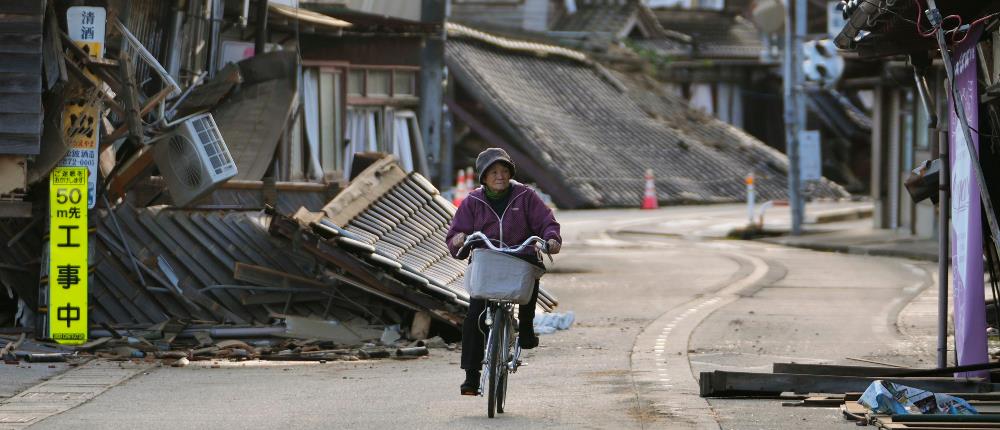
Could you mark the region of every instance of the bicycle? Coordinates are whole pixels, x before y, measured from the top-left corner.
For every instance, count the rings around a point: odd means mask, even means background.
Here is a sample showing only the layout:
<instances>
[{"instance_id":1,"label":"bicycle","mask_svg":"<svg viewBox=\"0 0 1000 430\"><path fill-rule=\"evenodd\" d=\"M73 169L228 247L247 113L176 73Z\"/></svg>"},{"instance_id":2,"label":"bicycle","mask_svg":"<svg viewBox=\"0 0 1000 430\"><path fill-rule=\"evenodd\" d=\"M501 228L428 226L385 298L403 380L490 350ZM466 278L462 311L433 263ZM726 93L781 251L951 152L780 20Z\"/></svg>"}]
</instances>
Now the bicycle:
<instances>
[{"instance_id":1,"label":"bicycle","mask_svg":"<svg viewBox=\"0 0 1000 430\"><path fill-rule=\"evenodd\" d=\"M548 253L546 242L537 236L532 236L516 247L500 247L493 245L492 241L481 232L475 232L466 238L463 249L476 240L482 240L488 247L473 250L472 263L466 277L466 287L472 297L487 299L484 322L490 328L486 336L485 351L478 395L483 396L483 387L488 386L487 399L488 418L494 418L496 413L504 413L504 408L509 374L515 373L521 364L519 336L513 336L514 326L513 312L515 303L523 305L529 302L534 283L545 271L536 266L506 254L516 253L533 244L543 252ZM498 254L509 260L498 259Z\"/></svg>"}]
</instances>

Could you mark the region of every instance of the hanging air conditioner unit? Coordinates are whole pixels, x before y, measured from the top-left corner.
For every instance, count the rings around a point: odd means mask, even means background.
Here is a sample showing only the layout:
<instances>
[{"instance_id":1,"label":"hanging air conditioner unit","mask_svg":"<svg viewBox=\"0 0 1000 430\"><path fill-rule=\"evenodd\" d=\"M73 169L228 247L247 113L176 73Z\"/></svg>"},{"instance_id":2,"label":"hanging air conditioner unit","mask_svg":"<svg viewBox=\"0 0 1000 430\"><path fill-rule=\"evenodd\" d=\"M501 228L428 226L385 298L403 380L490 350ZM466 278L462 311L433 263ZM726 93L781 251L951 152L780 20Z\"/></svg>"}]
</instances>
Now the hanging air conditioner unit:
<instances>
[{"instance_id":1,"label":"hanging air conditioner unit","mask_svg":"<svg viewBox=\"0 0 1000 430\"><path fill-rule=\"evenodd\" d=\"M186 206L210 192L218 185L237 175L237 167L210 112L191 117L179 125L169 136L154 145L154 159L165 180L175 206Z\"/></svg>"}]
</instances>

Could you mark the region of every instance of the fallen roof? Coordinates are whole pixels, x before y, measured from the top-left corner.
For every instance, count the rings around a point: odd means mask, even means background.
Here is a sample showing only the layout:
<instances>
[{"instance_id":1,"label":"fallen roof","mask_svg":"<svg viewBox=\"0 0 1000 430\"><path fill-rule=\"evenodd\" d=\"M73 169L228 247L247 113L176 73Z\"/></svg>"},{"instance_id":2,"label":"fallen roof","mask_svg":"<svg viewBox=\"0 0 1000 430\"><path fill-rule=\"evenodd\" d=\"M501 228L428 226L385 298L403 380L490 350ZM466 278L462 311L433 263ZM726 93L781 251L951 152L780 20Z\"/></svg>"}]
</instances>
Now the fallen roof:
<instances>
[{"instance_id":1,"label":"fallen roof","mask_svg":"<svg viewBox=\"0 0 1000 430\"><path fill-rule=\"evenodd\" d=\"M389 156L363 171L347 188L323 206L316 203L327 191L311 186L278 185L279 207L302 201L295 219L269 206L262 210L180 210L165 206L136 208L125 202L112 210L101 208L94 211L97 226L92 280L89 289L92 324L108 323L120 327L145 327L171 319L226 324L271 325L274 320L293 316L310 316L347 322L361 319L384 325L407 324L412 313L423 312L452 327L459 327L470 299L462 285L465 263L450 257L444 238L455 209L426 179L416 173L408 174ZM31 309L45 309L45 303L39 303L39 256L44 245L40 222L0 220L0 240L10 245L0 248L0 286L12 287ZM215 198L235 198L239 205L260 205L261 192L257 183L245 182L232 190L218 190ZM539 307L551 311L558 303L552 293L540 291ZM48 278L42 276L41 283L44 289Z\"/></svg>"},{"instance_id":2,"label":"fallen roof","mask_svg":"<svg viewBox=\"0 0 1000 430\"><path fill-rule=\"evenodd\" d=\"M169 319L210 321L215 323L268 325L273 319L291 315L307 316L344 321L362 317L373 321L401 323L399 310L425 311L454 327L461 322L464 304L413 291L421 281L396 276L398 272L382 265L369 264L363 257L341 251L319 255L309 252L309 234L303 240L298 222L271 209L267 211L224 211L174 210L168 207L134 208L126 204L111 211L99 209L94 277L90 285L91 321L119 326L146 326ZM27 261L30 249L39 247L33 235L30 241L17 244L24 250L9 261ZM442 279L435 270L425 270L425 283ZM12 229L0 229L5 236L13 233ZM18 291L30 297L30 291Z\"/></svg>"},{"instance_id":3,"label":"fallen roof","mask_svg":"<svg viewBox=\"0 0 1000 430\"><path fill-rule=\"evenodd\" d=\"M427 179L415 172L407 174L392 157L386 157L370 166L352 181L348 187L323 208L319 214L302 211L296 215L298 222L309 226L322 238L310 251L325 257L339 255L344 251L360 259L365 266L377 267L391 275L397 281L420 293L436 297L463 307L468 307L469 297L463 286L465 263L451 257L445 243L445 238L456 208L440 195ZM558 303L553 294L541 289L539 304L543 310L550 310Z\"/></svg>"},{"instance_id":4,"label":"fallen roof","mask_svg":"<svg viewBox=\"0 0 1000 430\"><path fill-rule=\"evenodd\" d=\"M483 43L490 39L463 37L464 32L452 32L450 27L445 60L460 84L484 107L492 121L509 136L508 149L559 206L568 208L613 206L633 207L641 201L644 189L643 172L648 168L655 172L658 200L665 203L739 201L745 197L743 178L752 170L758 176L757 191L764 199L785 199L787 158L741 130L689 108L685 101L623 76L617 78L599 66L569 55L553 56L540 51L506 49L511 40L501 44ZM453 102L450 106L457 116L481 134L488 133L477 118ZM845 197L847 192L835 184L823 180L816 191L815 197ZM538 176L550 177L547 183Z\"/></svg>"}]
</instances>

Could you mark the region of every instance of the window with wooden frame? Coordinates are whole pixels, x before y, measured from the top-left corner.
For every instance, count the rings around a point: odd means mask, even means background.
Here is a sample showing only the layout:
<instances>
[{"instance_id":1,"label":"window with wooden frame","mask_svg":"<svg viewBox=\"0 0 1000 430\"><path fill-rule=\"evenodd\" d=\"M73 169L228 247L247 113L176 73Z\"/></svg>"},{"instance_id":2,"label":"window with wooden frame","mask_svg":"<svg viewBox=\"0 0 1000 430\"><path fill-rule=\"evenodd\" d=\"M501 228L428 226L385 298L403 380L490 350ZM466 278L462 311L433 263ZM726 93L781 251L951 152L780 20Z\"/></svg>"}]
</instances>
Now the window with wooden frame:
<instances>
[{"instance_id":1,"label":"window with wooden frame","mask_svg":"<svg viewBox=\"0 0 1000 430\"><path fill-rule=\"evenodd\" d=\"M345 75L346 63L306 63L304 65L303 100L303 116L304 134L308 143L309 152L322 168L323 176L330 178L339 176L345 169L344 150L344 133L346 104L345 89L348 80Z\"/></svg>"},{"instance_id":2,"label":"window with wooden frame","mask_svg":"<svg viewBox=\"0 0 1000 430\"><path fill-rule=\"evenodd\" d=\"M303 65L306 69L304 95L306 136L314 135L319 144L319 152L324 173L328 176L340 173L346 176L353 161L353 153L375 151L397 154L404 166L414 166L412 144L419 144L419 136L412 138L413 130L419 130L416 116L412 112L418 105L418 66L371 66L334 62L306 60ZM316 95L309 92L312 84L316 87ZM315 110L310 110L310 103L315 104ZM309 121L315 115L316 121Z\"/></svg>"},{"instance_id":3,"label":"window with wooden frame","mask_svg":"<svg viewBox=\"0 0 1000 430\"><path fill-rule=\"evenodd\" d=\"M414 105L418 104L417 91L417 75L420 67L408 66L379 66L349 65L347 75L348 105L390 105L399 106Z\"/></svg>"}]
</instances>

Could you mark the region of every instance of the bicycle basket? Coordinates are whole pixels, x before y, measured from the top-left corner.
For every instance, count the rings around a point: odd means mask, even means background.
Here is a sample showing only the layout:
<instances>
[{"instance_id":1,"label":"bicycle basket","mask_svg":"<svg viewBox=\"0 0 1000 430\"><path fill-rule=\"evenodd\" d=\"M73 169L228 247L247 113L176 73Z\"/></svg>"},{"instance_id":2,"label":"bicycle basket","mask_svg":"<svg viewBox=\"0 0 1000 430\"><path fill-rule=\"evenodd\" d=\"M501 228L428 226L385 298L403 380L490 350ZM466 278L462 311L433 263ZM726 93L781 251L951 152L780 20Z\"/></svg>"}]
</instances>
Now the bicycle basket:
<instances>
[{"instance_id":1,"label":"bicycle basket","mask_svg":"<svg viewBox=\"0 0 1000 430\"><path fill-rule=\"evenodd\" d=\"M527 304L530 300L535 281L541 277L545 271L539 267L513 256L500 252L487 249L474 249L472 253L472 262L465 270L464 286L470 297L480 299L506 300L521 304Z\"/></svg>"}]
</instances>

